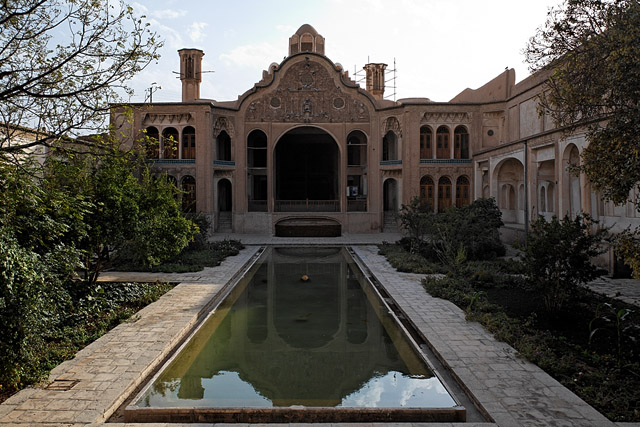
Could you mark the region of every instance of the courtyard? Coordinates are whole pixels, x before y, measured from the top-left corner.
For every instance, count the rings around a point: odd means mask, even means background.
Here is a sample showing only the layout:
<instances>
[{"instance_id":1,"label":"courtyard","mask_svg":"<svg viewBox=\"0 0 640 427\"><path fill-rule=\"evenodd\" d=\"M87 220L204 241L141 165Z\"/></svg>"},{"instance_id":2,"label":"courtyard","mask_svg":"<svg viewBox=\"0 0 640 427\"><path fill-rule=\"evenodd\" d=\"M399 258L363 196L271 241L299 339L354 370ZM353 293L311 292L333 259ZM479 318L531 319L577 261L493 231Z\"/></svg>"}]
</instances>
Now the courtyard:
<instances>
[{"instance_id":1,"label":"courtyard","mask_svg":"<svg viewBox=\"0 0 640 427\"><path fill-rule=\"evenodd\" d=\"M119 410L180 342L189 334L216 300L226 284L231 282L251 263L264 245L350 245L356 256L382 286L405 315L428 341L428 345L452 377L457 379L478 408L478 414L469 416L467 423L441 423L432 425L505 426L632 426L637 424L611 422L536 366L518 357L514 349L496 340L481 325L466 321L464 312L449 302L429 296L423 289L420 275L396 272L378 252L377 243L396 240L400 235L393 233L372 235L347 235L337 238L290 239L255 235L241 237L246 246L239 255L227 258L220 266L193 273L179 274L106 272L100 279L106 281L150 281L161 279L179 283L173 290L77 354L75 358L60 365L51 372L48 383L42 387L25 389L7 400L0 407L0 425L99 425L105 423L116 426L133 425L123 423ZM613 282L600 281L600 292L616 292ZM630 293L626 297L637 302L638 296Z\"/></svg>"}]
</instances>

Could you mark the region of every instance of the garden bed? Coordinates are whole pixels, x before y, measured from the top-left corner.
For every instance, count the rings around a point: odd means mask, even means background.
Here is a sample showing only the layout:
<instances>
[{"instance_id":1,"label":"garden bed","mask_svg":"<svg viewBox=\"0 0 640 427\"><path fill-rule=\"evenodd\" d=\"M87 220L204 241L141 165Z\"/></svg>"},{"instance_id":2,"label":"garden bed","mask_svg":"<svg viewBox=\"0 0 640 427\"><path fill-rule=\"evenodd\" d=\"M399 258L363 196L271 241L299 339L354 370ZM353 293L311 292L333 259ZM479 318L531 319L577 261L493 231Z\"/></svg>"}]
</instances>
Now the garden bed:
<instances>
[{"instance_id":1,"label":"garden bed","mask_svg":"<svg viewBox=\"0 0 640 427\"><path fill-rule=\"evenodd\" d=\"M586 288L579 288L561 312L551 315L547 311L541 294L528 286L523 275L517 273L517 261L498 261L468 262L449 271L446 275L430 276L422 282L431 295L450 300L467 312L468 319L480 322L499 339L514 347L521 356L536 364L611 420L619 422L640 422L640 355L638 351L640 336L640 318L637 307L597 294ZM448 270L444 266L434 267L432 262L420 259L420 255L405 253L403 262L402 247L388 244L381 247L381 252L405 271L440 273Z\"/></svg>"},{"instance_id":2,"label":"garden bed","mask_svg":"<svg viewBox=\"0 0 640 427\"><path fill-rule=\"evenodd\" d=\"M66 284L64 291L66 302L64 310L56 314L45 334L29 350L34 353L29 356L31 363L12 367L20 372L20 383L10 383L3 381L0 385L0 403L25 386L34 384L48 375L49 371L65 360L73 358L77 352L119 324L125 321L142 308L155 301L176 285L164 282L148 283L101 283L91 288L84 282L77 281Z\"/></svg>"}]
</instances>

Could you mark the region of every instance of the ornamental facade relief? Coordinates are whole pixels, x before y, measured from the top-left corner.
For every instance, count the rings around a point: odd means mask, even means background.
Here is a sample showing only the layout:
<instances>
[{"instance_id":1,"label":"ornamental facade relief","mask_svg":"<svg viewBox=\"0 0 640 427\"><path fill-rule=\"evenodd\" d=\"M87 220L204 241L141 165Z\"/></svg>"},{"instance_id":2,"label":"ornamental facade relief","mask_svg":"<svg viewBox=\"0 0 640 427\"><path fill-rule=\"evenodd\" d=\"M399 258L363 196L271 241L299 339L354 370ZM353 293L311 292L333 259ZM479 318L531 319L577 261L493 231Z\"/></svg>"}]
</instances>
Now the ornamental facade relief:
<instances>
[{"instance_id":1,"label":"ornamental facade relief","mask_svg":"<svg viewBox=\"0 0 640 427\"><path fill-rule=\"evenodd\" d=\"M286 71L276 88L270 91L266 91L260 96L249 104L245 114L245 120L250 122L273 121L292 123L368 122L370 120L369 111L363 102L343 92L340 86L336 85L333 78L325 67L318 63L307 58L306 60L293 65Z\"/></svg>"}]
</instances>

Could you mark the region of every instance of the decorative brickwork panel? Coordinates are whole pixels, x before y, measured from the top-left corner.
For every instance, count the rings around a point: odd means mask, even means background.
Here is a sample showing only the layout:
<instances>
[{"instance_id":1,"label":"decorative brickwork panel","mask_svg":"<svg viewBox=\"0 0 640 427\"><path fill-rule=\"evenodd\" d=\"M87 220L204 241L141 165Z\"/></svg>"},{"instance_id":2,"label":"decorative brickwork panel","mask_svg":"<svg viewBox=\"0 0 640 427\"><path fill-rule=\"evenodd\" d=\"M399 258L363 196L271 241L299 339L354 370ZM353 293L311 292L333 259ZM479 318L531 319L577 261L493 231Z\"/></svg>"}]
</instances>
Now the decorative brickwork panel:
<instances>
[{"instance_id":1,"label":"decorative brickwork panel","mask_svg":"<svg viewBox=\"0 0 640 427\"><path fill-rule=\"evenodd\" d=\"M442 113L425 113L421 122L424 123L449 123L453 124L462 123L471 123L471 117L469 113L465 112L461 113L462 112L444 112Z\"/></svg>"},{"instance_id":2,"label":"decorative brickwork panel","mask_svg":"<svg viewBox=\"0 0 640 427\"><path fill-rule=\"evenodd\" d=\"M156 124L173 124L171 125L189 124L194 122L193 114L191 113L172 114L150 113L144 113L142 121L145 126Z\"/></svg>"},{"instance_id":3,"label":"decorative brickwork panel","mask_svg":"<svg viewBox=\"0 0 640 427\"><path fill-rule=\"evenodd\" d=\"M218 136L224 129L227 133L232 139L234 136L234 127L232 122L226 117L218 117L215 121L213 131L213 136Z\"/></svg>"},{"instance_id":4,"label":"decorative brickwork panel","mask_svg":"<svg viewBox=\"0 0 640 427\"><path fill-rule=\"evenodd\" d=\"M257 122L272 121L292 123L366 122L370 120L368 108L359 100L343 91L335 82L334 78L326 68L319 63L307 59L294 65L286 71L277 87L273 90L266 91L250 103L245 114L245 120L249 122Z\"/></svg>"}]
</instances>

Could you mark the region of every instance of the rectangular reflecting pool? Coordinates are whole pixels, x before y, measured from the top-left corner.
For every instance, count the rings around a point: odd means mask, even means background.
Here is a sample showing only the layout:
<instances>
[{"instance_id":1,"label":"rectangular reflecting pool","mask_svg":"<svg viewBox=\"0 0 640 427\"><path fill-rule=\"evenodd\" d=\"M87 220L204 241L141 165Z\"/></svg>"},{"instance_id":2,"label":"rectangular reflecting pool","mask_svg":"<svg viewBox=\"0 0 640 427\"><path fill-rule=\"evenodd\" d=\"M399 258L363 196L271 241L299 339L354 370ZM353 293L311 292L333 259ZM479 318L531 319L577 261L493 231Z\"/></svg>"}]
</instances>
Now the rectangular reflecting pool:
<instances>
[{"instance_id":1,"label":"rectangular reflecting pool","mask_svg":"<svg viewBox=\"0 0 640 427\"><path fill-rule=\"evenodd\" d=\"M125 410L125 422L240 422L465 421L465 409L457 403L417 350L375 289L344 248L287 248L266 248L261 258L245 275L177 353Z\"/></svg>"}]
</instances>

